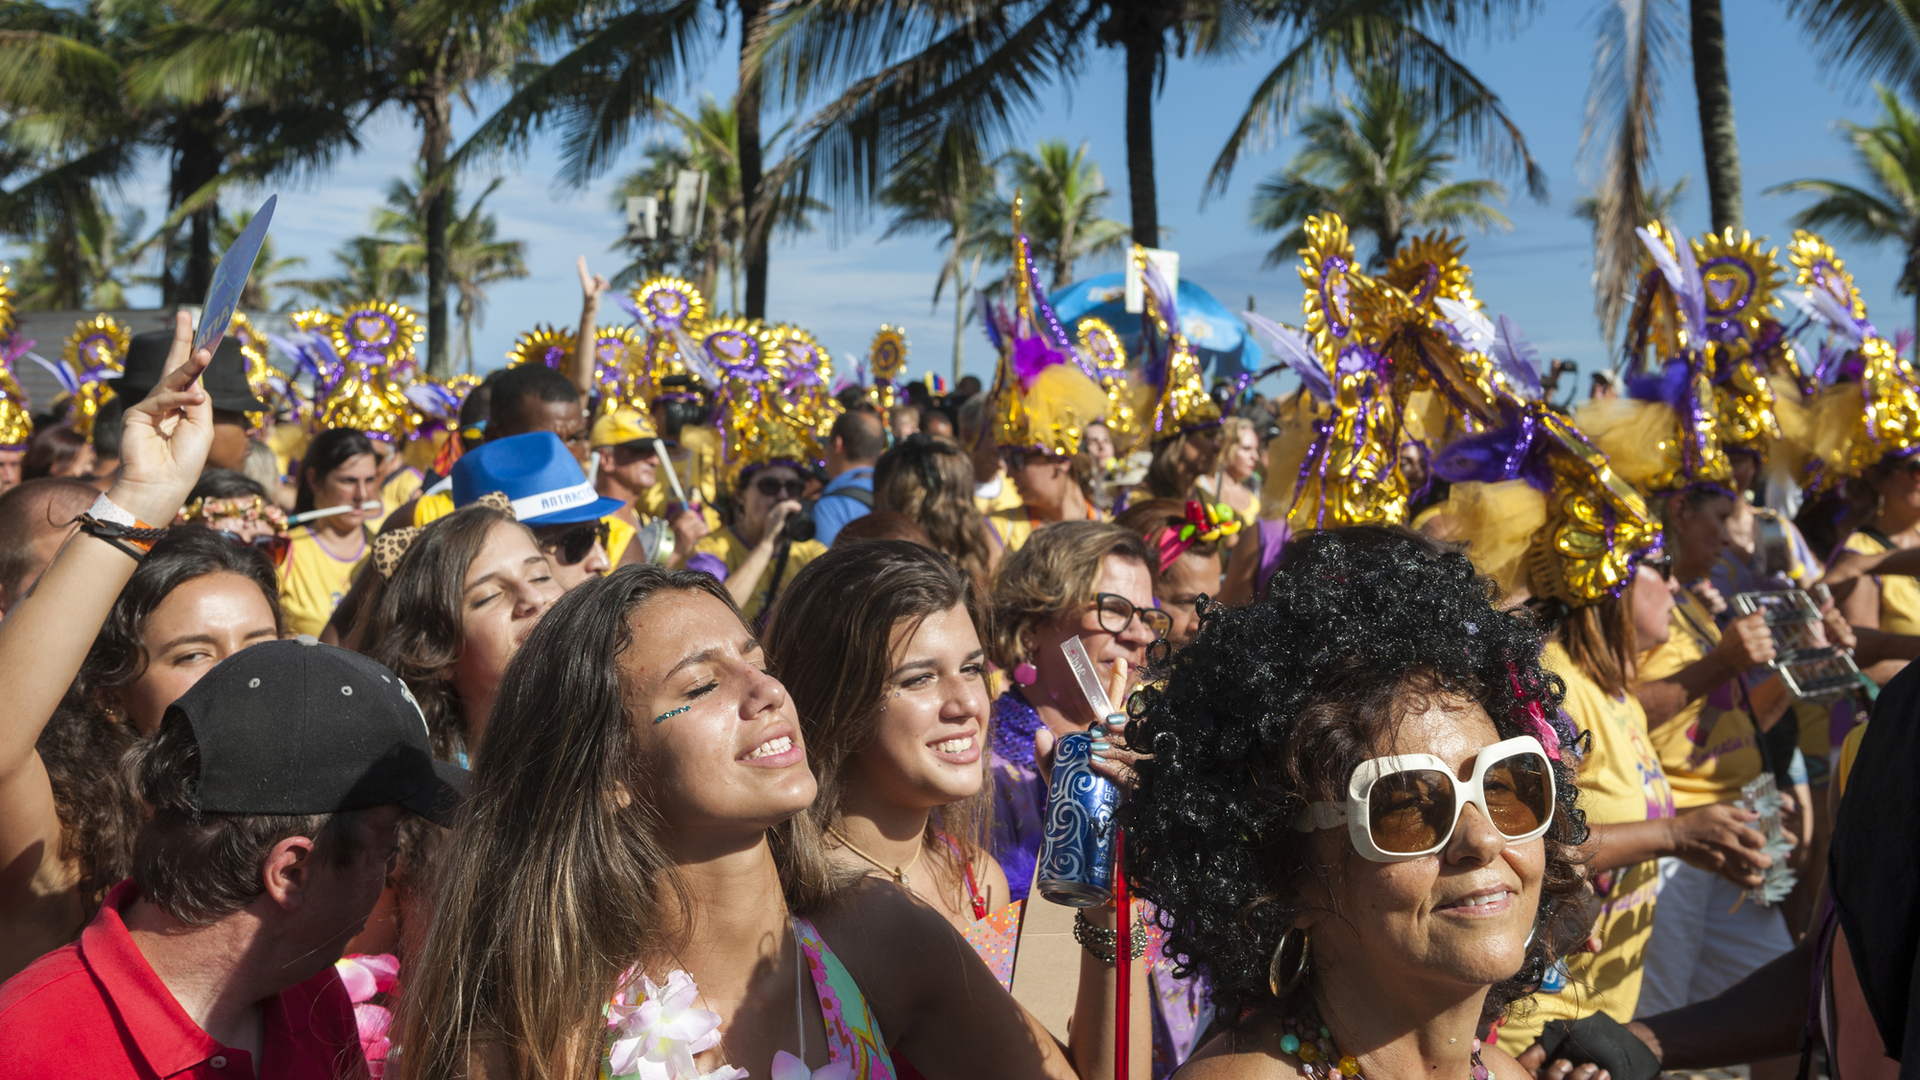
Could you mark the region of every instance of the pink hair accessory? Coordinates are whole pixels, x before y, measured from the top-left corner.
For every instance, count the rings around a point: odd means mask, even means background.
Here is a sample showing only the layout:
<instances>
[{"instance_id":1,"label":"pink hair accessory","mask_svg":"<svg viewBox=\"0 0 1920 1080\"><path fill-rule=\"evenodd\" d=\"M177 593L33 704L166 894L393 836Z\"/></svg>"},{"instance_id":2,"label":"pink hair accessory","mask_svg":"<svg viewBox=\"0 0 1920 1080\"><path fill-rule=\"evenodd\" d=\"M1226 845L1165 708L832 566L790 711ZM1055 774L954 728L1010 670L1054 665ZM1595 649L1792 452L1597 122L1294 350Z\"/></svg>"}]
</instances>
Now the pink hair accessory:
<instances>
[{"instance_id":1,"label":"pink hair accessory","mask_svg":"<svg viewBox=\"0 0 1920 1080\"><path fill-rule=\"evenodd\" d=\"M1516 715L1515 719L1535 737L1539 740L1550 758L1556 762L1561 760L1561 740L1557 729L1546 719L1543 708L1538 699L1526 696L1517 677L1517 668L1509 661L1508 672L1513 691L1522 701L1521 707L1515 711L1525 715Z\"/></svg>"}]
</instances>

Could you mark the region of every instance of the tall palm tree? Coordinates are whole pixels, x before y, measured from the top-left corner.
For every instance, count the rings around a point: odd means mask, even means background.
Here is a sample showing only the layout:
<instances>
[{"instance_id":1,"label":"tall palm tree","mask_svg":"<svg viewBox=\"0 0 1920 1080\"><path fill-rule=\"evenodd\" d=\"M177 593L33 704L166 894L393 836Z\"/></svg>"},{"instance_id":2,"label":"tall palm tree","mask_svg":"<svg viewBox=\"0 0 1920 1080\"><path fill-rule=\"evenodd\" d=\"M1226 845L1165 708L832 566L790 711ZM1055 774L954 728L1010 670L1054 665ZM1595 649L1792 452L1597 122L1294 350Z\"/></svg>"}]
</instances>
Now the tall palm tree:
<instances>
[{"instance_id":1,"label":"tall palm tree","mask_svg":"<svg viewBox=\"0 0 1920 1080\"><path fill-rule=\"evenodd\" d=\"M1916 326L1920 328L1920 115L1888 87L1875 86L1884 112L1873 125L1842 124L1857 161L1867 174L1870 186L1863 188L1832 180L1802 179L1770 187L1768 194L1805 192L1821 198L1793 216L1793 225L1873 244L1895 243L1903 252L1902 270L1896 285L1898 293L1916 298Z\"/></svg>"},{"instance_id":2,"label":"tall palm tree","mask_svg":"<svg viewBox=\"0 0 1920 1080\"><path fill-rule=\"evenodd\" d=\"M321 306L338 309L373 297L398 302L416 303L421 290L420 276L417 270L421 249L416 246L410 253L404 240L364 235L348 238L332 253L339 270L333 277L286 281L281 283L306 294Z\"/></svg>"},{"instance_id":3,"label":"tall palm tree","mask_svg":"<svg viewBox=\"0 0 1920 1080\"><path fill-rule=\"evenodd\" d=\"M1353 231L1371 234L1376 244L1367 264L1383 269L1409 231L1427 227L1508 227L1511 223L1494 204L1505 199L1503 186L1490 179L1451 181L1453 117L1438 115L1429 93L1404 89L1395 73L1379 69L1361 80L1358 99L1343 94L1338 105L1317 107L1308 113L1299 131L1306 144L1287 167L1261 182L1252 200L1251 215L1257 229L1285 234L1265 260L1270 267L1290 260L1305 241L1304 222L1310 216L1331 211L1339 214Z\"/></svg>"},{"instance_id":4,"label":"tall palm tree","mask_svg":"<svg viewBox=\"0 0 1920 1080\"><path fill-rule=\"evenodd\" d=\"M1098 165L1087 158L1087 143L1071 149L1063 138L1042 141L1034 152L1012 150L1000 161L1009 186L1024 197L1024 227L1032 243L1035 259L1052 267L1052 289L1063 289L1074 280L1074 264L1081 259L1121 253L1130 241L1127 224L1100 216L1111 196ZM1011 205L1002 199L1000 212L993 216L1003 236L1011 216Z\"/></svg>"},{"instance_id":5,"label":"tall palm tree","mask_svg":"<svg viewBox=\"0 0 1920 1080\"><path fill-rule=\"evenodd\" d=\"M120 219L95 204L76 219L71 237L51 233L33 242L12 284L19 294L16 301L23 310L111 310L127 307L126 291L130 286L154 284L152 277L137 273L135 268L146 258L148 247L143 241L146 213L136 208Z\"/></svg>"},{"instance_id":6,"label":"tall palm tree","mask_svg":"<svg viewBox=\"0 0 1920 1080\"><path fill-rule=\"evenodd\" d=\"M1002 221L997 193L997 175L979 144L962 132L953 132L932 147L899 163L880 192L879 203L893 214L882 239L913 233L935 232L947 253L934 286L932 304L935 309L948 282L953 284L955 315L952 363L955 383L961 378L964 327L971 308L966 299L988 254L996 226Z\"/></svg>"},{"instance_id":7,"label":"tall palm tree","mask_svg":"<svg viewBox=\"0 0 1920 1080\"><path fill-rule=\"evenodd\" d=\"M1124 52L1127 173L1133 239L1148 246L1160 243L1151 106L1172 56L1234 57L1266 38L1281 42L1281 58L1257 90L1214 168L1210 183L1223 188L1236 161L1291 118L1323 75L1390 65L1406 85L1430 87L1443 109L1460 118L1462 136L1503 165L1522 169L1530 192L1544 197L1544 178L1500 100L1447 50L1444 41L1530 8L1525 0L1221 0L1032 0L970 5L926 5L897 0L794 0L774 23L762 60L768 85L796 104L837 90L839 95L804 124L792 159L802 170L800 182L821 187L845 204L857 205L879 187L893 162L923 151L950 129L966 129L987 146L1004 145L1021 115L1034 109L1053 80L1070 81L1085 70L1096 47Z\"/></svg>"},{"instance_id":8,"label":"tall palm tree","mask_svg":"<svg viewBox=\"0 0 1920 1080\"><path fill-rule=\"evenodd\" d=\"M460 321L460 356L469 372L473 368L472 329L484 323L487 287L496 283L530 276L524 260L526 244L521 240L499 240L497 219L483 208L486 201L505 181L497 177L463 212L459 208L458 189L449 181L446 191L454 218L446 231L448 285L459 294L455 312ZM373 213L374 236L362 240L388 243L392 268L416 282L426 279L430 250L427 226L417 211L425 181L417 172L411 181L396 178L388 187L387 206Z\"/></svg>"},{"instance_id":9,"label":"tall palm tree","mask_svg":"<svg viewBox=\"0 0 1920 1080\"><path fill-rule=\"evenodd\" d=\"M1692 68L1705 161L1712 227L1716 233L1743 227L1740 161L1726 58L1726 40L1722 0L1689 0L1689 36L1692 54Z\"/></svg>"},{"instance_id":10,"label":"tall palm tree","mask_svg":"<svg viewBox=\"0 0 1920 1080\"><path fill-rule=\"evenodd\" d=\"M676 174L687 169L707 173L701 232L699 239L662 236L654 241L623 241L621 246L631 249L636 258L615 280L622 283L677 263L692 270L705 295L715 298L719 269L727 269L731 291L731 310L739 311L749 213L741 184L740 123L737 98L723 105L708 94L692 116L665 102L658 106L660 114L682 137L679 146L657 141L649 147L642 168L625 177L612 196L620 206L628 195L655 195L667 204ZM769 198L772 229L779 234L796 235L813 231L813 215L826 208L816 200L776 193ZM774 132L769 141L777 142L788 130L785 124Z\"/></svg>"}]
</instances>

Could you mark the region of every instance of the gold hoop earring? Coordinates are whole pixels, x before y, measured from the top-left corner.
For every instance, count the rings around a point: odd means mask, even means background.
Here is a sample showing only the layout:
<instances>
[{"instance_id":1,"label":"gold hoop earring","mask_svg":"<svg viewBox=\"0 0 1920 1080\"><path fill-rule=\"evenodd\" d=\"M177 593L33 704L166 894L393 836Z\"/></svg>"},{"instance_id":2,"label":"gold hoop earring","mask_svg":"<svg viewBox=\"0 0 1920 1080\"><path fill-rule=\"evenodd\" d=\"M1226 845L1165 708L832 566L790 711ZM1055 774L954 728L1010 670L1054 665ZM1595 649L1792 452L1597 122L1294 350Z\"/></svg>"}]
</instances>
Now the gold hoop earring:
<instances>
[{"instance_id":1,"label":"gold hoop earring","mask_svg":"<svg viewBox=\"0 0 1920 1080\"><path fill-rule=\"evenodd\" d=\"M1277 945L1269 965L1269 987L1275 998L1282 998L1297 988L1304 982L1310 968L1310 931L1303 927L1290 927ZM1298 931L1298 943L1292 959L1288 959L1288 947Z\"/></svg>"}]
</instances>

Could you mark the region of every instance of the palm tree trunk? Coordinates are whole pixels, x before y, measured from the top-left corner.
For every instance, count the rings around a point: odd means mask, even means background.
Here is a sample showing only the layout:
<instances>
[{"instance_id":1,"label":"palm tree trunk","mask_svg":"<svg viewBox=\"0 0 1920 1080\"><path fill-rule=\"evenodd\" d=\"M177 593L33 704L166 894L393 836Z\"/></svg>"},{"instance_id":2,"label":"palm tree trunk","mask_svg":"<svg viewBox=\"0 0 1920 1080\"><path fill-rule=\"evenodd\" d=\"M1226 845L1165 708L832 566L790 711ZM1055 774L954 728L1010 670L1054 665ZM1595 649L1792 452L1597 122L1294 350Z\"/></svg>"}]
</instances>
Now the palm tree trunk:
<instances>
[{"instance_id":1,"label":"palm tree trunk","mask_svg":"<svg viewBox=\"0 0 1920 1080\"><path fill-rule=\"evenodd\" d=\"M171 205L177 207L196 191L218 178L221 168L221 154L217 136L220 102L210 102L192 109L179 118L174 129L173 149L175 157L170 186ZM217 206L209 205L189 217L189 241L183 277L176 285L176 302L190 304L202 303L210 286L214 266L213 233L217 218Z\"/></svg>"},{"instance_id":2,"label":"palm tree trunk","mask_svg":"<svg viewBox=\"0 0 1920 1080\"><path fill-rule=\"evenodd\" d=\"M451 139L450 96L444 86L434 86L419 98L416 106L422 126L421 167L423 175L424 223L427 272L428 352L428 374L443 378L452 375L449 353L449 316L447 298L449 283L449 232L452 190L451 178L443 175Z\"/></svg>"},{"instance_id":3,"label":"palm tree trunk","mask_svg":"<svg viewBox=\"0 0 1920 1080\"><path fill-rule=\"evenodd\" d=\"M1155 186L1152 111L1154 84L1164 48L1164 39L1158 31L1139 25L1145 19L1137 19L1125 38L1126 109L1125 116L1128 179L1134 242L1147 247L1158 247L1157 195Z\"/></svg>"},{"instance_id":4,"label":"palm tree trunk","mask_svg":"<svg viewBox=\"0 0 1920 1080\"><path fill-rule=\"evenodd\" d=\"M1726 42L1721 0L1691 0L1691 34L1694 78L1698 102L1713 227L1715 232L1741 228L1743 218L1739 153L1726 61Z\"/></svg>"},{"instance_id":5,"label":"palm tree trunk","mask_svg":"<svg viewBox=\"0 0 1920 1080\"><path fill-rule=\"evenodd\" d=\"M766 0L738 0L741 17L741 84L735 99L740 191L745 220L741 238L742 260L745 264L746 282L745 316L749 318L765 318L767 298L768 258L766 240L766 215L762 212L763 150L761 139L761 118L762 88L757 76L748 77L748 58L752 48L764 34L768 7Z\"/></svg>"}]
</instances>

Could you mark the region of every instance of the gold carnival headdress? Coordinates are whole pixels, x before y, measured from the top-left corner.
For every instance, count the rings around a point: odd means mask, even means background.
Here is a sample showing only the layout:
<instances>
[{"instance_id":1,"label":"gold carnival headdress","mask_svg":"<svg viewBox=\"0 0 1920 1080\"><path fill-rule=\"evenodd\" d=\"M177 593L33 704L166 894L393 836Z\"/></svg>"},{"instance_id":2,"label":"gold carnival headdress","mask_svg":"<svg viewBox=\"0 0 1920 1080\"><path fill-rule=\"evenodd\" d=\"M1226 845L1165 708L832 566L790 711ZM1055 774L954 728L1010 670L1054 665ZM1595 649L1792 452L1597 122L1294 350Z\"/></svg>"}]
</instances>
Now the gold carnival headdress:
<instances>
[{"instance_id":1,"label":"gold carnival headdress","mask_svg":"<svg viewBox=\"0 0 1920 1080\"><path fill-rule=\"evenodd\" d=\"M1448 326L1469 356L1469 365L1500 374L1492 393L1501 421L1449 444L1434 457L1433 473L1453 485L1442 512L1450 538L1467 542L1475 566L1510 594L1524 584L1534 596L1556 599L1578 608L1615 594L1631 577L1634 558L1661 545L1661 532L1639 494L1615 472L1609 459L1578 427L1544 401L1534 349L1511 319L1502 314L1496 322L1464 304L1450 304Z\"/></svg>"},{"instance_id":2,"label":"gold carnival headdress","mask_svg":"<svg viewBox=\"0 0 1920 1080\"><path fill-rule=\"evenodd\" d=\"M1745 230L1736 238L1731 226L1719 233L1708 233L1690 243L1700 270L1716 410L1720 437L1725 446L1747 448L1763 454L1784 435L1771 377L1788 379L1799 374L1791 343L1775 312L1783 306L1776 293L1782 279L1775 249L1766 249Z\"/></svg>"},{"instance_id":3,"label":"gold carnival headdress","mask_svg":"<svg viewBox=\"0 0 1920 1080\"><path fill-rule=\"evenodd\" d=\"M819 438L819 418L786 396L773 335L757 321L724 316L710 321L700 343L720 375L721 480L728 489L737 489L743 478L756 469L775 464L786 464L805 472L824 458Z\"/></svg>"},{"instance_id":4,"label":"gold carnival headdress","mask_svg":"<svg viewBox=\"0 0 1920 1080\"><path fill-rule=\"evenodd\" d=\"M393 366L403 361L411 363L416 342L425 336L412 311L404 306L371 299L327 320L327 328L344 369L320 406L319 425L322 430L352 428L380 441L399 442L410 438L424 420L394 379Z\"/></svg>"},{"instance_id":5,"label":"gold carnival headdress","mask_svg":"<svg viewBox=\"0 0 1920 1080\"><path fill-rule=\"evenodd\" d=\"M1145 426L1148 437L1155 444L1220 424L1221 411L1204 386L1199 358L1181 328L1175 294L1146 257L1146 249L1137 243L1131 250L1131 258L1146 280L1142 321L1144 335L1142 381L1154 391L1154 401Z\"/></svg>"},{"instance_id":6,"label":"gold carnival headdress","mask_svg":"<svg viewBox=\"0 0 1920 1080\"><path fill-rule=\"evenodd\" d=\"M110 380L122 373L131 335L129 331L103 312L91 318L79 320L63 345L62 359L75 378L66 423L91 442L95 421L101 407L116 396Z\"/></svg>"},{"instance_id":7,"label":"gold carnival headdress","mask_svg":"<svg viewBox=\"0 0 1920 1080\"><path fill-rule=\"evenodd\" d=\"M1913 370L1867 318L1867 308L1843 262L1821 236L1797 230L1788 249L1800 291L1793 299L1812 320L1826 327L1830 338L1822 345L1814 376L1821 382L1833 381L1808 406L1811 434L1807 465L1801 478L1813 494L1826 493L1889 457L1910 454L1920 447L1920 390Z\"/></svg>"},{"instance_id":8,"label":"gold carnival headdress","mask_svg":"<svg viewBox=\"0 0 1920 1080\"><path fill-rule=\"evenodd\" d=\"M593 382L601 398L601 412L609 412L617 408L630 408L646 414L649 402L635 394L640 382L631 375L636 360L644 354L646 338L640 330L632 326L606 327L596 327Z\"/></svg>"},{"instance_id":9,"label":"gold carnival headdress","mask_svg":"<svg viewBox=\"0 0 1920 1080\"><path fill-rule=\"evenodd\" d=\"M768 350L767 369L776 381L778 391L795 417L812 425L816 440L824 448L832 425L844 410L831 393L833 370L831 355L808 330L782 322L768 328L765 334Z\"/></svg>"},{"instance_id":10,"label":"gold carnival headdress","mask_svg":"<svg viewBox=\"0 0 1920 1080\"><path fill-rule=\"evenodd\" d=\"M1000 355L990 399L994 440L1003 448L1069 457L1079 453L1086 425L1106 418L1108 397L1072 347L1072 343L1047 300L1031 254L1031 243L1023 231L1023 198L1016 193L1013 209L1014 265L1009 272L1016 305L1012 314L987 308L985 326Z\"/></svg>"},{"instance_id":11,"label":"gold carnival headdress","mask_svg":"<svg viewBox=\"0 0 1920 1080\"><path fill-rule=\"evenodd\" d=\"M15 451L24 449L32 436L33 428L28 398L12 371L14 361L31 347L33 342L19 338L13 304L14 292L9 283L12 268L0 262L0 450Z\"/></svg>"},{"instance_id":12,"label":"gold carnival headdress","mask_svg":"<svg viewBox=\"0 0 1920 1080\"><path fill-rule=\"evenodd\" d=\"M1756 292L1745 294L1736 286L1764 283L1763 271L1731 257L1715 265L1717 285L1710 293L1692 242L1679 242L1657 222L1637 231L1650 260L1630 315L1626 343L1627 393L1620 398L1591 400L1576 411L1576 422L1608 456L1619 475L1647 494L1670 493L1701 485L1725 489L1733 474L1721 442L1721 400L1714 382L1715 356L1731 353L1715 336L1730 341L1743 337L1744 318L1764 313L1764 300ZM1733 384L1734 365L1729 363L1729 411L1764 432L1778 433L1768 384L1745 376ZM1710 295L1716 295L1727 322L1709 323ZM1742 249L1714 244L1721 254Z\"/></svg>"},{"instance_id":13,"label":"gold carnival headdress","mask_svg":"<svg viewBox=\"0 0 1920 1080\"><path fill-rule=\"evenodd\" d=\"M255 397L270 404L281 400L296 416L301 410L298 393L289 380L270 364L268 337L253 326L245 313L235 311L227 333L237 341L245 363L245 372L249 387ZM249 421L256 426L268 421L270 414L248 413Z\"/></svg>"},{"instance_id":14,"label":"gold carnival headdress","mask_svg":"<svg viewBox=\"0 0 1920 1080\"><path fill-rule=\"evenodd\" d=\"M569 328L557 328L539 323L535 328L519 335L514 345L506 354L509 366L520 366L528 364L540 364L557 371L565 372L576 348L577 332Z\"/></svg>"},{"instance_id":15,"label":"gold carnival headdress","mask_svg":"<svg viewBox=\"0 0 1920 1080\"><path fill-rule=\"evenodd\" d=\"M625 399L635 402L652 402L665 393L664 381L673 376L691 377L710 384L720 376L706 362L698 340L707 333L708 303L697 287L679 277L661 276L644 281L622 299L644 339L643 347L630 353Z\"/></svg>"},{"instance_id":16,"label":"gold carnival headdress","mask_svg":"<svg viewBox=\"0 0 1920 1080\"><path fill-rule=\"evenodd\" d=\"M1139 395L1134 385L1124 342L1110 324L1096 317L1088 316L1078 321L1076 328L1076 342L1079 353L1090 361L1108 400L1106 422L1118 453L1124 456L1134 448L1143 433Z\"/></svg>"},{"instance_id":17,"label":"gold carnival headdress","mask_svg":"<svg viewBox=\"0 0 1920 1080\"><path fill-rule=\"evenodd\" d=\"M1335 214L1308 218L1300 272L1305 289L1303 334L1267 324L1263 336L1288 344L1288 362L1307 375L1331 409L1295 478L1289 514L1296 530L1368 523L1405 523L1411 493L1398 465L1400 445L1412 434L1437 442L1500 420L1494 396L1508 378L1481 353L1463 349L1447 332L1447 315L1479 312L1470 290L1470 271L1459 259L1458 246L1443 233L1429 234L1388 270L1416 289L1410 294L1384 277L1374 278L1357 270L1346 226Z\"/></svg>"},{"instance_id":18,"label":"gold carnival headdress","mask_svg":"<svg viewBox=\"0 0 1920 1080\"><path fill-rule=\"evenodd\" d=\"M905 369L911 347L903 329L889 324L883 324L870 342L867 360L867 367L871 380L865 395L868 401L884 413L890 411L900 399L897 381Z\"/></svg>"}]
</instances>

